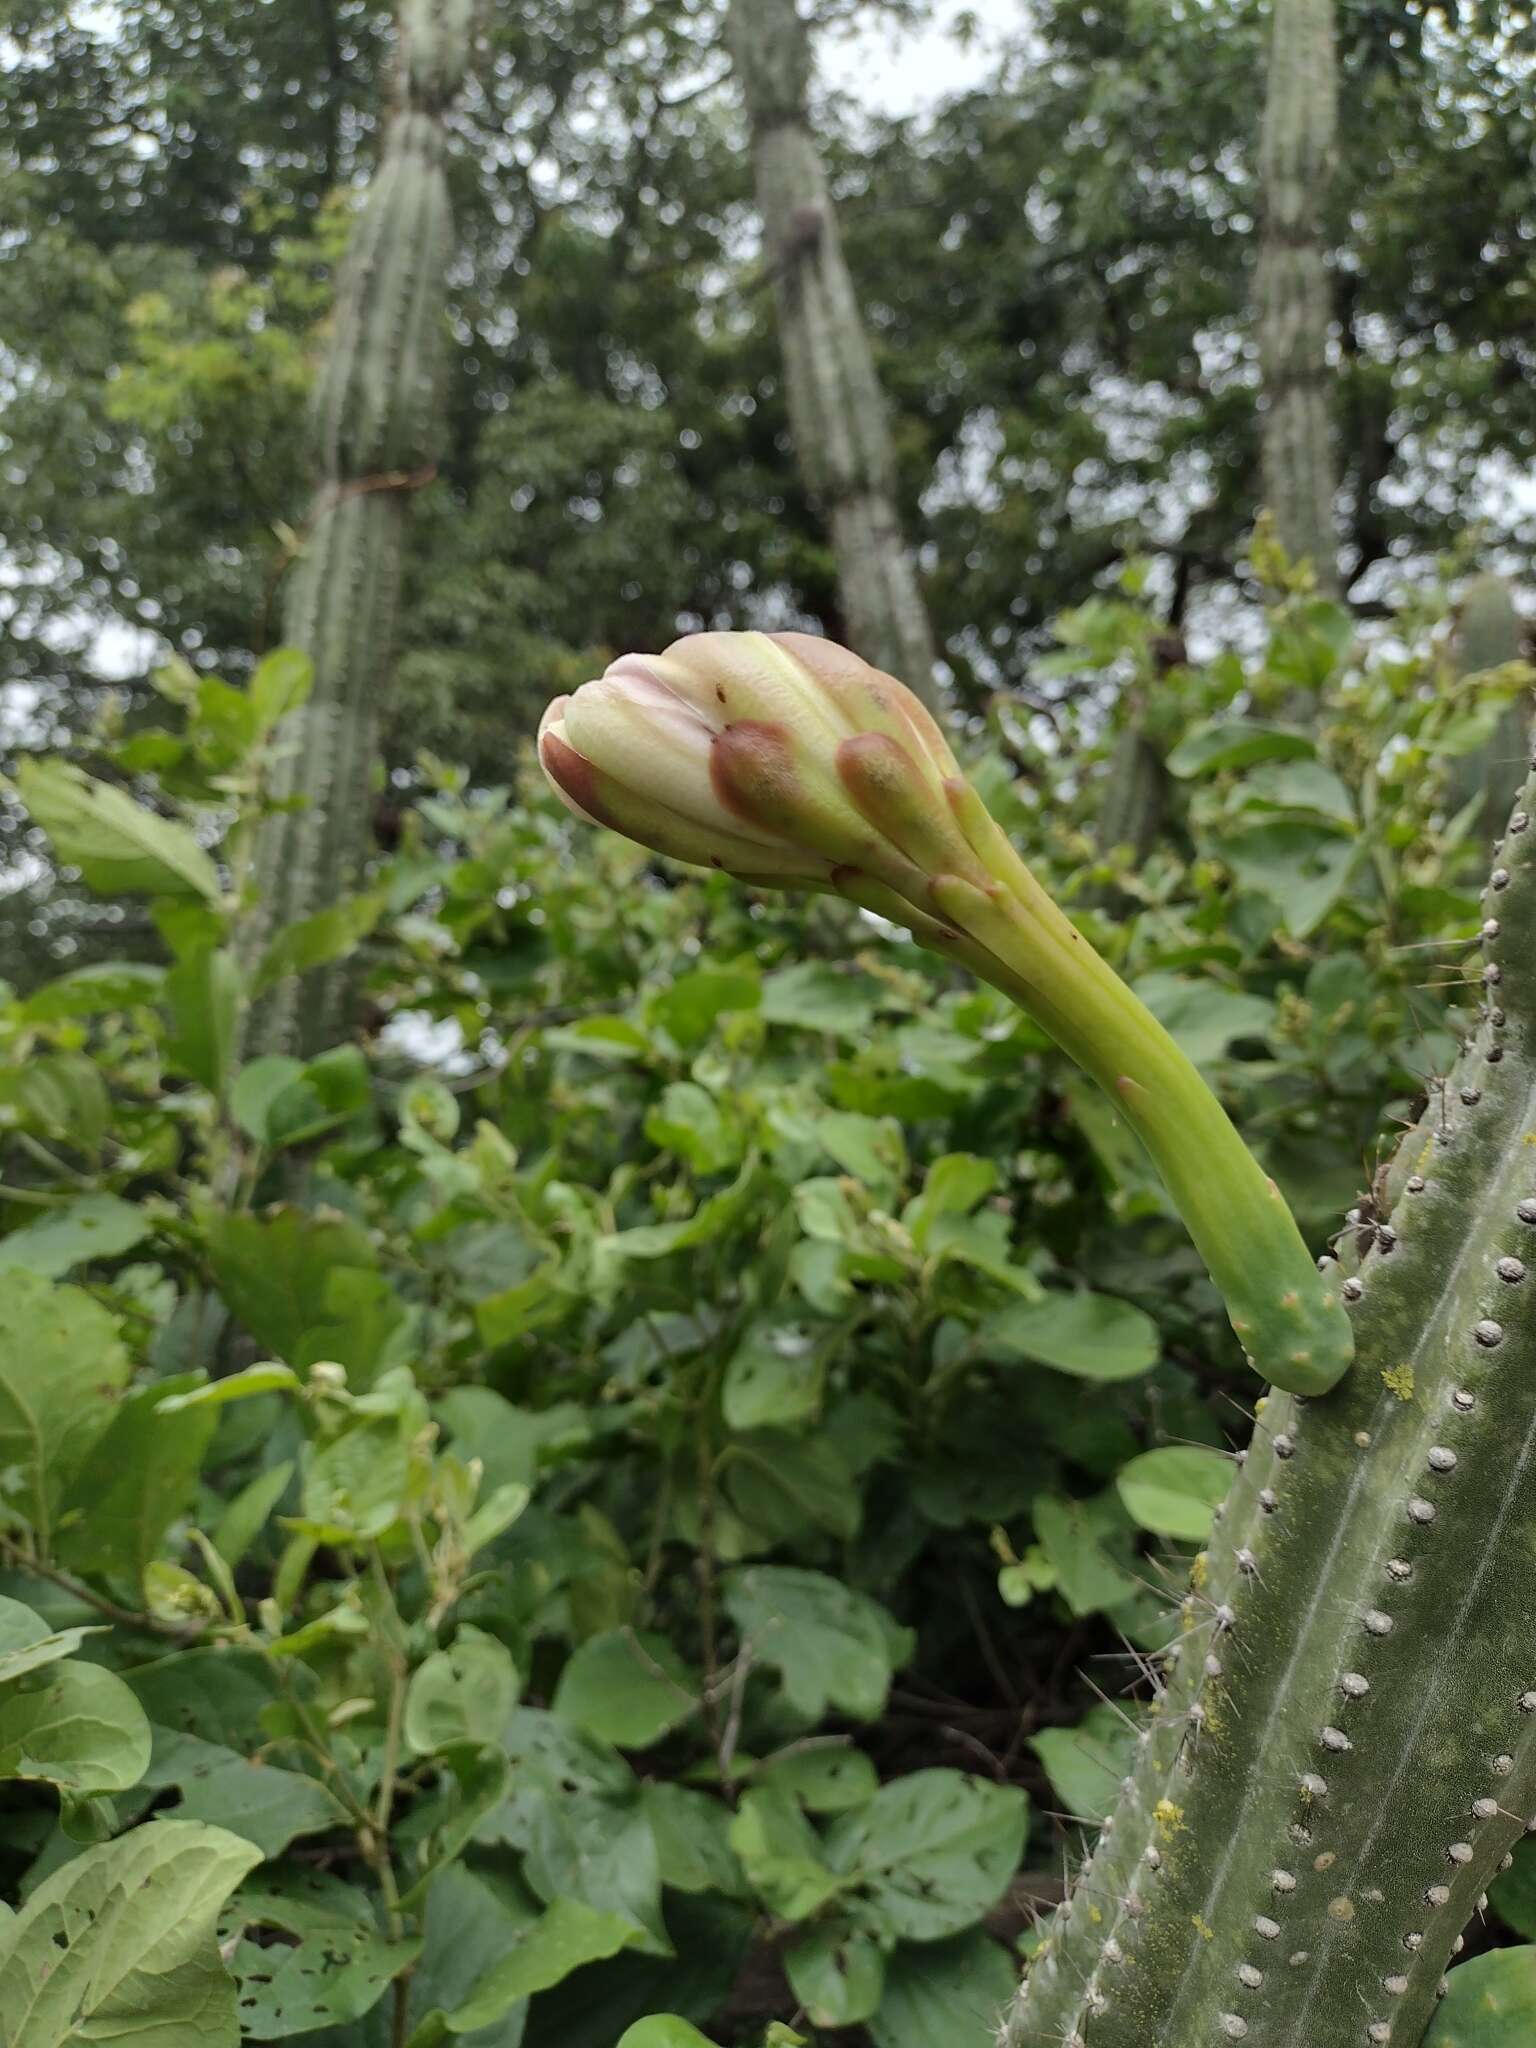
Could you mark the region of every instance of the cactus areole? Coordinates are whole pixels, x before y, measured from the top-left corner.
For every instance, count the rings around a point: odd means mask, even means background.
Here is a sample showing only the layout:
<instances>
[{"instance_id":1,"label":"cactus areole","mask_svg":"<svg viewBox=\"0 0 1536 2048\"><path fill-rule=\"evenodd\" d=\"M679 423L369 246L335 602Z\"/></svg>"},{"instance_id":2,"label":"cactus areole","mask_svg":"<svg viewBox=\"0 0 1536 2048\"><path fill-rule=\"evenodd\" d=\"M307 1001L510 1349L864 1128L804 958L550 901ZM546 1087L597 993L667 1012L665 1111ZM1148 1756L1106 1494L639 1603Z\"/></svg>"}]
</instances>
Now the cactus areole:
<instances>
[{"instance_id":1,"label":"cactus areole","mask_svg":"<svg viewBox=\"0 0 1536 2048\"><path fill-rule=\"evenodd\" d=\"M1042 889L961 773L935 719L904 685L829 642L801 634L704 633L680 641L660 657L624 656L601 678L551 705L540 728L540 759L554 787L577 814L681 861L724 870L754 884L839 894L888 919L1007 993L1112 1097L1147 1148L1225 1300L1233 1326L1255 1368L1275 1384L1305 1395L1325 1392L1346 1372L1354 1342L1336 1278L1318 1273L1287 1207L1184 1052Z\"/></svg>"}]
</instances>

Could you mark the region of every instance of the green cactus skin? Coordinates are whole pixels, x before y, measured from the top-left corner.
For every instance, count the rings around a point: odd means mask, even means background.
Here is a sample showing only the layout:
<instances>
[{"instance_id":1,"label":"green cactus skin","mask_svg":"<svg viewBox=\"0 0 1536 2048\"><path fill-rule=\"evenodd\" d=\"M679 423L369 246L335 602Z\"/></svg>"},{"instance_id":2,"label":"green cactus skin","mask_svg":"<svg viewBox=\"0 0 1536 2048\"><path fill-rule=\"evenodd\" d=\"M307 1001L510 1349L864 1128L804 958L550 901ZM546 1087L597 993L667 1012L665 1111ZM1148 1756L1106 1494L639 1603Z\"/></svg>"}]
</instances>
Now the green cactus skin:
<instances>
[{"instance_id":1,"label":"green cactus skin","mask_svg":"<svg viewBox=\"0 0 1536 2048\"><path fill-rule=\"evenodd\" d=\"M1448 805L1454 813L1480 796L1479 830L1491 833L1508 812L1522 778L1531 730L1530 705L1521 699L1507 706L1486 746L1452 763ZM1481 675L1525 658L1525 628L1508 584L1498 575L1484 574L1471 579L1461 597L1452 657L1459 677Z\"/></svg>"},{"instance_id":2,"label":"green cactus skin","mask_svg":"<svg viewBox=\"0 0 1536 2048\"><path fill-rule=\"evenodd\" d=\"M848 642L871 663L905 681L931 708L935 701L936 645L897 509L896 462L883 396L807 106L811 61L808 33L794 0L731 0L727 36L750 119L756 185L774 291L796 456L808 489L827 511Z\"/></svg>"},{"instance_id":3,"label":"green cactus skin","mask_svg":"<svg viewBox=\"0 0 1536 2048\"><path fill-rule=\"evenodd\" d=\"M286 924L323 910L358 884L368 855L370 802L378 760L381 711L393 664L402 554L410 489L429 472L440 441L447 267L454 245L444 164L446 112L463 79L472 42L473 0L402 0L398 15L397 96L368 196L351 238L310 416L317 487L300 556L285 591L283 639L311 655L315 675L310 702L284 727L272 794L294 806L267 821L257 846L253 948ZM246 1032L249 1052L312 1051L334 1040L343 1023L347 970L336 965L281 984L256 1006Z\"/></svg>"},{"instance_id":4,"label":"green cactus skin","mask_svg":"<svg viewBox=\"0 0 1536 2048\"><path fill-rule=\"evenodd\" d=\"M1265 403L1262 432L1263 491L1281 543L1293 560L1311 562L1321 591L1336 595L1338 584L1333 503L1338 482L1330 419L1332 376L1327 357L1331 297L1324 255L1325 209L1335 166L1337 75L1333 0L1274 0L1268 78L1259 163L1263 227L1254 290L1254 307Z\"/></svg>"},{"instance_id":5,"label":"green cactus skin","mask_svg":"<svg viewBox=\"0 0 1536 2048\"><path fill-rule=\"evenodd\" d=\"M1355 1224L1341 1250L1358 1349L1354 1370L1325 1398L1270 1397L1192 1582L1133 1770L1001 2033L1004 2048L1051 2042L1067 2048L1191 2048L1242 2040L1252 2048L1418 2048L1464 1925L1536 1809L1536 1136L1536 774L1522 790L1485 895L1480 1022L1449 1081L1402 1143L1385 1186L1395 1198L1389 1221Z\"/></svg>"}]
</instances>

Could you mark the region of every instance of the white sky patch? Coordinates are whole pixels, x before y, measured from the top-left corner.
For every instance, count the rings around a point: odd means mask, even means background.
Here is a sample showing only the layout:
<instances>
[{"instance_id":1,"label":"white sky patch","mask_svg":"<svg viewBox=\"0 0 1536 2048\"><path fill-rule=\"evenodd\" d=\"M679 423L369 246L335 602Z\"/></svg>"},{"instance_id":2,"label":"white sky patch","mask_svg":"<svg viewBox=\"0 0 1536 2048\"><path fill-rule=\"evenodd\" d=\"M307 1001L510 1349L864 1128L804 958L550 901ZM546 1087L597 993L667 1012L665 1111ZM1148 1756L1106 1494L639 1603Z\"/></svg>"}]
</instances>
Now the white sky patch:
<instances>
[{"instance_id":1,"label":"white sky patch","mask_svg":"<svg viewBox=\"0 0 1536 2048\"><path fill-rule=\"evenodd\" d=\"M992 71L999 41L1022 26L1026 10L1021 0L935 0L932 23L920 30L904 30L888 21L861 29L823 34L818 47L818 67L823 83L876 112L904 118L927 111L945 98L980 84ZM975 24L975 34L963 42L957 32L966 16Z\"/></svg>"}]
</instances>

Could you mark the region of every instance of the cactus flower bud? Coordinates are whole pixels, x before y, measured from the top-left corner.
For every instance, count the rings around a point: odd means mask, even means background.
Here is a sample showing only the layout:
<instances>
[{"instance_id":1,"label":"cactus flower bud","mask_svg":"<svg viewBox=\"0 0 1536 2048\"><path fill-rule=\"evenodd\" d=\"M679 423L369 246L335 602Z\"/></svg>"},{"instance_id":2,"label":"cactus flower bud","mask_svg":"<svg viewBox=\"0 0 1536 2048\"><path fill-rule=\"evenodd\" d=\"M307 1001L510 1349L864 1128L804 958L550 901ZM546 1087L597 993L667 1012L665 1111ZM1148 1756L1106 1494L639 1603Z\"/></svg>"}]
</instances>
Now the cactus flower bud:
<instances>
[{"instance_id":1,"label":"cactus flower bud","mask_svg":"<svg viewBox=\"0 0 1536 2048\"><path fill-rule=\"evenodd\" d=\"M886 917L1011 995L1109 1093L1147 1147L1227 1303L1233 1325L1253 1363L1277 1384L1300 1393L1323 1392L1343 1374L1354 1348L1347 1312L1309 1257L1291 1213L1186 1055L1042 889L961 773L936 721L905 686L832 643L801 634L701 633L656 656L628 655L547 710L539 731L540 763L570 809L664 854L757 884L838 893Z\"/></svg>"}]
</instances>

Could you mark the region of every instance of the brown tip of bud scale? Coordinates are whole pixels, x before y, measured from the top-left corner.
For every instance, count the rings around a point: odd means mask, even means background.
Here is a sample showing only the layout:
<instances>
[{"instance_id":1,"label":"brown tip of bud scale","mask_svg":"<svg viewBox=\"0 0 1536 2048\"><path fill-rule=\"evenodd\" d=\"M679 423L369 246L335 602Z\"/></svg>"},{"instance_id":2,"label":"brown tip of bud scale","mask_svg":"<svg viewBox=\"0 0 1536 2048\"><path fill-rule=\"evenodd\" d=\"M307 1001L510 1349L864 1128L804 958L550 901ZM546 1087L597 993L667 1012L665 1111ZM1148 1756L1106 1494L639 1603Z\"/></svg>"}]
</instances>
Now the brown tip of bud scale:
<instances>
[{"instance_id":1,"label":"brown tip of bud scale","mask_svg":"<svg viewBox=\"0 0 1536 2048\"><path fill-rule=\"evenodd\" d=\"M733 723L714 738L710 758L710 780L721 805L746 821L762 827L783 829L802 793L790 734L780 725L744 720Z\"/></svg>"}]
</instances>

